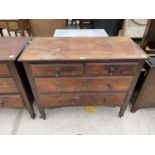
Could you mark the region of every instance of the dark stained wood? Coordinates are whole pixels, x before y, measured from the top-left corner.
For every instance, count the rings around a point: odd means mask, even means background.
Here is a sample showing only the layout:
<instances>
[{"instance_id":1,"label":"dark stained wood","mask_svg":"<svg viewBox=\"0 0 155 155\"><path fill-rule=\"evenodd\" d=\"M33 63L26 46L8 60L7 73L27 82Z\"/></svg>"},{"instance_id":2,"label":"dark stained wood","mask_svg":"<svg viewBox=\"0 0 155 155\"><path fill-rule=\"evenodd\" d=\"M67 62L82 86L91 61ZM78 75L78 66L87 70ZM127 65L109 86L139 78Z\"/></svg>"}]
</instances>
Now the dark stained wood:
<instances>
[{"instance_id":1,"label":"dark stained wood","mask_svg":"<svg viewBox=\"0 0 155 155\"><path fill-rule=\"evenodd\" d=\"M67 75L71 76L75 76L82 75L83 73L83 65L81 64L48 64L50 65L46 64L33 64L31 65L32 73L35 76L57 76L55 77L63 76L67 76Z\"/></svg>"},{"instance_id":2,"label":"dark stained wood","mask_svg":"<svg viewBox=\"0 0 155 155\"><path fill-rule=\"evenodd\" d=\"M59 94L49 95L40 95L39 97L41 102L41 106L44 108L60 106L84 106L88 105L95 106L102 106L100 105L109 106L114 106L112 107L118 106L122 106L123 103L125 99L126 95L126 93L91 93L84 93L80 94Z\"/></svg>"},{"instance_id":3,"label":"dark stained wood","mask_svg":"<svg viewBox=\"0 0 155 155\"><path fill-rule=\"evenodd\" d=\"M16 84L12 78L0 78L0 93L18 93L19 92L17 88Z\"/></svg>"},{"instance_id":4,"label":"dark stained wood","mask_svg":"<svg viewBox=\"0 0 155 155\"><path fill-rule=\"evenodd\" d=\"M144 50L149 54L153 53L154 55L155 53L155 19L149 19L145 30L144 35L143 37L140 45L143 50ZM154 50L149 50L145 48L150 47L148 48L152 49Z\"/></svg>"},{"instance_id":5,"label":"dark stained wood","mask_svg":"<svg viewBox=\"0 0 155 155\"><path fill-rule=\"evenodd\" d=\"M21 37L17 38L13 38L7 37L9 38L0 38L0 107L13 108L24 108L28 110L32 118L34 118L35 114L32 105L33 101L33 97L29 83L25 74L24 68L23 68L21 63L17 62L16 61L21 52L22 52L27 44L28 44L29 38L25 38Z\"/></svg>"},{"instance_id":6,"label":"dark stained wood","mask_svg":"<svg viewBox=\"0 0 155 155\"><path fill-rule=\"evenodd\" d=\"M9 37L2 37L4 38L0 38L0 61L16 60L19 55L20 54L27 44L29 40L29 38L23 37L16 37L18 38L11 37L13 38Z\"/></svg>"},{"instance_id":7,"label":"dark stained wood","mask_svg":"<svg viewBox=\"0 0 155 155\"><path fill-rule=\"evenodd\" d=\"M136 72L138 65L138 63L134 62L136 63L87 63L86 66L86 74L93 75L125 75L123 76L128 75L134 75Z\"/></svg>"},{"instance_id":8,"label":"dark stained wood","mask_svg":"<svg viewBox=\"0 0 155 155\"><path fill-rule=\"evenodd\" d=\"M33 38L29 46L24 50L23 54L19 57L18 61L21 61L24 65L32 90L42 118L45 119L46 117L44 109L46 108L58 106L87 105L95 105L118 106L120 107L119 116L122 116L128 104L141 69L144 62L147 56L133 41L125 37L119 37L99 38ZM69 69L72 65L73 69Z\"/></svg>"},{"instance_id":9,"label":"dark stained wood","mask_svg":"<svg viewBox=\"0 0 155 155\"><path fill-rule=\"evenodd\" d=\"M150 64L152 63L148 61L149 62L146 62L144 66L146 70L146 73L142 76L140 76L140 77L137 84L133 97L133 106L131 111L135 112L137 110L141 108L154 107L155 107L155 62L154 64Z\"/></svg>"},{"instance_id":10,"label":"dark stained wood","mask_svg":"<svg viewBox=\"0 0 155 155\"><path fill-rule=\"evenodd\" d=\"M0 63L0 77L7 76L11 75L10 74L10 72L6 63L2 63L1 65Z\"/></svg>"},{"instance_id":11,"label":"dark stained wood","mask_svg":"<svg viewBox=\"0 0 155 155\"><path fill-rule=\"evenodd\" d=\"M24 104L20 95L0 95L0 107L13 108L25 108L25 104Z\"/></svg>"},{"instance_id":12,"label":"dark stained wood","mask_svg":"<svg viewBox=\"0 0 155 155\"><path fill-rule=\"evenodd\" d=\"M94 38L88 37L90 38L33 38L32 42L30 44L26 49L19 59L19 61L44 61L42 60L49 61L61 61L68 60L72 61L79 60L85 61L90 60L128 60L145 59L147 58L146 54L142 51L138 45L136 44L130 39L126 37L104 37L100 38L96 37Z\"/></svg>"},{"instance_id":13,"label":"dark stained wood","mask_svg":"<svg viewBox=\"0 0 155 155\"><path fill-rule=\"evenodd\" d=\"M110 77L85 77L69 78L71 77L65 78L36 78L35 80L38 90L38 92L43 93L47 92L47 93L74 92L86 92L111 91L127 91L132 81L132 77L118 77L112 76Z\"/></svg>"}]
</instances>

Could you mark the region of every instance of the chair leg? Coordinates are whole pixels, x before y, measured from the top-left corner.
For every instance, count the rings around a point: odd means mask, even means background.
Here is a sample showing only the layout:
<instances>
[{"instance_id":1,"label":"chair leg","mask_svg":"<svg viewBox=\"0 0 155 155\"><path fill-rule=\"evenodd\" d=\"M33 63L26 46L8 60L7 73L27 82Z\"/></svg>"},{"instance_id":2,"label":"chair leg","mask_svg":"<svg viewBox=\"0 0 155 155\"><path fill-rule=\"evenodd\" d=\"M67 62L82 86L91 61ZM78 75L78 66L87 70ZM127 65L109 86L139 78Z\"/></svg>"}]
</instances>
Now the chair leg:
<instances>
[{"instance_id":1,"label":"chair leg","mask_svg":"<svg viewBox=\"0 0 155 155\"><path fill-rule=\"evenodd\" d=\"M2 29L0 29L0 33L2 37L4 36L3 33Z\"/></svg>"},{"instance_id":2,"label":"chair leg","mask_svg":"<svg viewBox=\"0 0 155 155\"><path fill-rule=\"evenodd\" d=\"M11 34L9 30L7 28L7 31L9 35L10 37L11 35Z\"/></svg>"}]
</instances>

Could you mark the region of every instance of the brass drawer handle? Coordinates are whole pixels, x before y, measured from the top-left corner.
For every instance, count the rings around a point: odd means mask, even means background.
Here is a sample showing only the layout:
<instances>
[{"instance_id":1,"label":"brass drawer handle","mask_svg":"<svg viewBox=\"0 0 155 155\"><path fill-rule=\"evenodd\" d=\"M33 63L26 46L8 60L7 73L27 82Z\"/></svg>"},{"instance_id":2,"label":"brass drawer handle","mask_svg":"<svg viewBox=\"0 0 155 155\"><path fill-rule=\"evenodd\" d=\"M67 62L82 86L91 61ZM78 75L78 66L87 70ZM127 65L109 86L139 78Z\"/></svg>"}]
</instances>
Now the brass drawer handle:
<instances>
[{"instance_id":1,"label":"brass drawer handle","mask_svg":"<svg viewBox=\"0 0 155 155\"><path fill-rule=\"evenodd\" d=\"M61 83L57 83L57 87L61 89L62 87L63 89L63 84Z\"/></svg>"},{"instance_id":2,"label":"brass drawer handle","mask_svg":"<svg viewBox=\"0 0 155 155\"><path fill-rule=\"evenodd\" d=\"M109 83L107 84L106 85L107 89L110 90L111 90L111 84Z\"/></svg>"},{"instance_id":3,"label":"brass drawer handle","mask_svg":"<svg viewBox=\"0 0 155 155\"><path fill-rule=\"evenodd\" d=\"M109 74L112 75L113 75L113 72L115 68L112 66L110 66L109 69Z\"/></svg>"},{"instance_id":4,"label":"brass drawer handle","mask_svg":"<svg viewBox=\"0 0 155 155\"><path fill-rule=\"evenodd\" d=\"M79 96L75 96L74 99L79 99L81 97Z\"/></svg>"}]
</instances>

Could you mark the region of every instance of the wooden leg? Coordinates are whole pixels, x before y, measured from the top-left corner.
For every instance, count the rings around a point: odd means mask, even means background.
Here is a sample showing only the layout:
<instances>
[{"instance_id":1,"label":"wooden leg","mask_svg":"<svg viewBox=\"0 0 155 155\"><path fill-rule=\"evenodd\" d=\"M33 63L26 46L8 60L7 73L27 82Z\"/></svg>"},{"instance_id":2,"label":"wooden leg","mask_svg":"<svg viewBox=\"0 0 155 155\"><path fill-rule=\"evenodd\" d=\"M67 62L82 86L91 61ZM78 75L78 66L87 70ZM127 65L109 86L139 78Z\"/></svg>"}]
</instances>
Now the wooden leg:
<instances>
[{"instance_id":1,"label":"wooden leg","mask_svg":"<svg viewBox=\"0 0 155 155\"><path fill-rule=\"evenodd\" d=\"M31 32L30 28L27 28L26 30L29 36L31 36Z\"/></svg>"},{"instance_id":2,"label":"wooden leg","mask_svg":"<svg viewBox=\"0 0 155 155\"><path fill-rule=\"evenodd\" d=\"M42 109L40 112L41 116L40 114L40 118L44 119L45 120L46 119L46 115L44 110Z\"/></svg>"},{"instance_id":3,"label":"wooden leg","mask_svg":"<svg viewBox=\"0 0 155 155\"><path fill-rule=\"evenodd\" d=\"M122 117L123 116L128 104L129 104L130 100L131 97L134 90L136 84L141 71L142 66L143 68L144 62L141 62L139 65L138 70L137 68L137 73L134 78L132 83L129 89L129 91L126 98L124 103L122 107L120 108L119 117Z\"/></svg>"},{"instance_id":4,"label":"wooden leg","mask_svg":"<svg viewBox=\"0 0 155 155\"><path fill-rule=\"evenodd\" d=\"M10 37L11 35L11 34L9 30L7 28L7 31L9 35Z\"/></svg>"},{"instance_id":5,"label":"wooden leg","mask_svg":"<svg viewBox=\"0 0 155 155\"><path fill-rule=\"evenodd\" d=\"M25 62L24 65L25 70L30 84L32 89L33 94L35 99L35 102L38 107L40 114L41 114L40 118L45 119L46 119L46 115L44 110L40 105L40 101L39 96L36 85L35 84L34 78L33 78L31 69L30 68L29 64Z\"/></svg>"},{"instance_id":6,"label":"wooden leg","mask_svg":"<svg viewBox=\"0 0 155 155\"><path fill-rule=\"evenodd\" d=\"M0 33L2 37L4 36L3 33L2 29L0 29Z\"/></svg>"},{"instance_id":7,"label":"wooden leg","mask_svg":"<svg viewBox=\"0 0 155 155\"><path fill-rule=\"evenodd\" d=\"M130 112L134 113L134 111L135 113L138 109L133 106L132 107L130 110Z\"/></svg>"}]
</instances>

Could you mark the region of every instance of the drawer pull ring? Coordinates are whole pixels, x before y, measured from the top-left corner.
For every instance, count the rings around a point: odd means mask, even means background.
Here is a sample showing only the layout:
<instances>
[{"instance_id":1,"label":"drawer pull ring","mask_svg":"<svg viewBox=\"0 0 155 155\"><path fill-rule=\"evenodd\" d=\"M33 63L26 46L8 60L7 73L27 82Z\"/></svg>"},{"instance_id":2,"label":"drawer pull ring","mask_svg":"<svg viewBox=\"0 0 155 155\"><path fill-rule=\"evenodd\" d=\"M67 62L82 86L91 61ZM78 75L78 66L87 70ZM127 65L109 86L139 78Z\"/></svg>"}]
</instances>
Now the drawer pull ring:
<instances>
[{"instance_id":1,"label":"drawer pull ring","mask_svg":"<svg viewBox=\"0 0 155 155\"><path fill-rule=\"evenodd\" d=\"M59 83L57 83L57 87L59 88L63 88L63 84Z\"/></svg>"},{"instance_id":2,"label":"drawer pull ring","mask_svg":"<svg viewBox=\"0 0 155 155\"><path fill-rule=\"evenodd\" d=\"M56 76L59 77L60 76L60 72L57 68L56 70Z\"/></svg>"},{"instance_id":3,"label":"drawer pull ring","mask_svg":"<svg viewBox=\"0 0 155 155\"><path fill-rule=\"evenodd\" d=\"M111 90L111 84L109 83L110 84L106 84L108 90Z\"/></svg>"},{"instance_id":4,"label":"drawer pull ring","mask_svg":"<svg viewBox=\"0 0 155 155\"><path fill-rule=\"evenodd\" d=\"M109 71L111 76L112 74L113 76L114 67L112 66L111 65Z\"/></svg>"}]
</instances>

